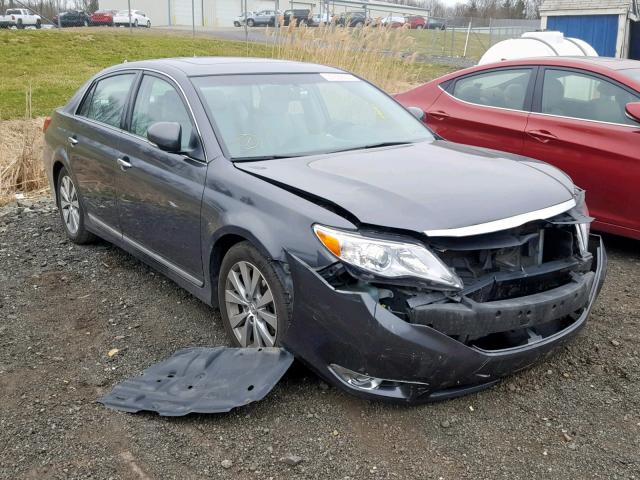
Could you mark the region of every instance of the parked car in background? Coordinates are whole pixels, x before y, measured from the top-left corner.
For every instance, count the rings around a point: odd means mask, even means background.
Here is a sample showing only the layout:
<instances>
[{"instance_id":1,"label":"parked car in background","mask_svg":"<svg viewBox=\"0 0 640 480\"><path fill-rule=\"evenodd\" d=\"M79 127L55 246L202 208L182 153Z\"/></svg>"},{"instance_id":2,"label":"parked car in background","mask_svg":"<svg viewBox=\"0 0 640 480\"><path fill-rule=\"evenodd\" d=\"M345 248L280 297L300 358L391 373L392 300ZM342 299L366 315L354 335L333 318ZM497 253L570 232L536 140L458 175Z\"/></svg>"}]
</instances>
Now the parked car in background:
<instances>
[{"instance_id":1,"label":"parked car in background","mask_svg":"<svg viewBox=\"0 0 640 480\"><path fill-rule=\"evenodd\" d=\"M445 30L446 28L446 20L442 19L430 18L428 18L426 24L424 28L434 30Z\"/></svg>"},{"instance_id":2,"label":"parked car in background","mask_svg":"<svg viewBox=\"0 0 640 480\"><path fill-rule=\"evenodd\" d=\"M244 25L246 18L252 17L257 13L252 11L249 11L245 13L247 14L242 14L235 18L233 23L235 27L239 27L243 25Z\"/></svg>"},{"instance_id":3,"label":"parked car in background","mask_svg":"<svg viewBox=\"0 0 640 480\"><path fill-rule=\"evenodd\" d=\"M54 16L53 21L55 26L68 27L79 27L83 26L88 27L91 21L90 17L86 12L79 10L70 10L65 12L60 13L59 18L58 15Z\"/></svg>"},{"instance_id":4,"label":"parked car in background","mask_svg":"<svg viewBox=\"0 0 640 480\"><path fill-rule=\"evenodd\" d=\"M337 26L346 27L362 27L368 23L368 19L365 12L353 11L355 12L344 12L337 16L334 21Z\"/></svg>"},{"instance_id":5,"label":"parked car in background","mask_svg":"<svg viewBox=\"0 0 640 480\"><path fill-rule=\"evenodd\" d=\"M329 11L325 11L323 15L319 14L314 14L311 18L309 25L311 26L315 26L326 25L331 24L331 15Z\"/></svg>"},{"instance_id":6,"label":"parked car in background","mask_svg":"<svg viewBox=\"0 0 640 480\"><path fill-rule=\"evenodd\" d=\"M38 29L40 29L42 25L41 17L28 9L17 8L19 9L7 9L4 15L0 15L0 28L12 28L23 29L32 26Z\"/></svg>"},{"instance_id":7,"label":"parked car in background","mask_svg":"<svg viewBox=\"0 0 640 480\"><path fill-rule=\"evenodd\" d=\"M420 16L409 16L405 17L405 24L408 28L413 29L424 29L426 24L426 21L424 17Z\"/></svg>"},{"instance_id":8,"label":"parked car in background","mask_svg":"<svg viewBox=\"0 0 640 480\"><path fill-rule=\"evenodd\" d=\"M258 26L274 26L277 19L281 12L274 10L263 10L253 14L247 17L247 24L249 27Z\"/></svg>"},{"instance_id":9,"label":"parked car in background","mask_svg":"<svg viewBox=\"0 0 640 480\"><path fill-rule=\"evenodd\" d=\"M147 17L145 13L139 10L133 10L132 8L130 16L128 10L124 10L118 11L114 18L114 26L129 26L130 22L133 27L142 27L151 28L151 21L149 17Z\"/></svg>"},{"instance_id":10,"label":"parked car in background","mask_svg":"<svg viewBox=\"0 0 640 480\"><path fill-rule=\"evenodd\" d=\"M99 10L95 12L90 16L90 24L94 26L114 26L114 17L117 13L117 10Z\"/></svg>"},{"instance_id":11,"label":"parked car in background","mask_svg":"<svg viewBox=\"0 0 640 480\"><path fill-rule=\"evenodd\" d=\"M258 348L282 346L333 385L365 398L414 403L445 399L481 390L547 356L550 351L576 335L585 324L606 275L606 255L600 238L590 234L583 193L561 171L545 163L437 140L421 122L382 91L349 73L326 66L276 60L225 57L168 59L126 63L99 72L45 122L44 168L59 210L62 227L72 243L87 243L99 235L159 270L202 301L219 308L225 330L234 346Z\"/></svg>"},{"instance_id":12,"label":"parked car in background","mask_svg":"<svg viewBox=\"0 0 640 480\"><path fill-rule=\"evenodd\" d=\"M380 21L381 26L385 27L394 28L399 28L404 26L405 22L405 18L401 16L389 16L382 18L381 23Z\"/></svg>"},{"instance_id":13,"label":"parked car in background","mask_svg":"<svg viewBox=\"0 0 640 480\"><path fill-rule=\"evenodd\" d=\"M282 18L283 24L286 26L291 23L297 25L310 23L311 19L311 11L308 9L295 9L284 11Z\"/></svg>"},{"instance_id":14,"label":"parked car in background","mask_svg":"<svg viewBox=\"0 0 640 480\"><path fill-rule=\"evenodd\" d=\"M426 112L425 121L434 132L450 141L505 151L538 159L554 165L569 174L575 183L588 192L590 214L597 218L593 228L640 240L640 61L595 57L543 57L535 59L514 60L474 67L449 74L396 97L404 105L418 106Z\"/></svg>"}]
</instances>

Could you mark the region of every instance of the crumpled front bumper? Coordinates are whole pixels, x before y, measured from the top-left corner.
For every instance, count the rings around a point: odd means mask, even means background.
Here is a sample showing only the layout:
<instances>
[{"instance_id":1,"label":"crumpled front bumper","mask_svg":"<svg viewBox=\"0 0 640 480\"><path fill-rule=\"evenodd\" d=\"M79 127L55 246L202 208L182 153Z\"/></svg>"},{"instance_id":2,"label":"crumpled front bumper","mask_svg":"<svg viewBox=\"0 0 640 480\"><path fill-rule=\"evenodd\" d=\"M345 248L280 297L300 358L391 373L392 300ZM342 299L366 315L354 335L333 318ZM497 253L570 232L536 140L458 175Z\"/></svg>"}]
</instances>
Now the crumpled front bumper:
<instances>
[{"instance_id":1,"label":"crumpled front bumper","mask_svg":"<svg viewBox=\"0 0 640 480\"><path fill-rule=\"evenodd\" d=\"M605 278L607 258L600 236L591 235L591 249L594 259L591 274L585 274L584 281L559 291L560 298L571 302L571 309L576 306L574 294L581 297L584 310L580 316L567 327L542 339L521 346L497 350L487 350L467 345L429 326L407 322L379 305L369 293L336 290L317 273L292 255L288 256L294 295L292 323L288 326L282 341L283 346L332 384L363 398L375 398L399 402L421 403L459 396L489 387L502 377L532 365L557 346L572 338L584 325ZM516 321L518 313L524 308L535 310L535 321L554 316L553 305L560 306L553 296L541 294L510 300L504 314L507 321ZM351 385L338 375L332 365L385 381L376 388L365 389ZM461 325L467 324L478 313L459 311L451 317ZM479 315L496 315L494 310Z\"/></svg>"}]
</instances>

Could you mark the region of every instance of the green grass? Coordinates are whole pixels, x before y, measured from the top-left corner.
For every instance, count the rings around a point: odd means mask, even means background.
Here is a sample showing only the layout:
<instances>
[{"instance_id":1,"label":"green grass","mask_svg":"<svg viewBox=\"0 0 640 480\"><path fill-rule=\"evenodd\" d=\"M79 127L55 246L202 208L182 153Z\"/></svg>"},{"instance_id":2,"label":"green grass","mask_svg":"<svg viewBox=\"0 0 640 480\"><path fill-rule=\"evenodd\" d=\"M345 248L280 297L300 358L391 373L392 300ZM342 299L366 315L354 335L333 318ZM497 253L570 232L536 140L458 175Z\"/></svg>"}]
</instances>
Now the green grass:
<instances>
[{"instance_id":1,"label":"green grass","mask_svg":"<svg viewBox=\"0 0 640 480\"><path fill-rule=\"evenodd\" d=\"M88 79L103 68L126 61L166 57L189 56L244 56L271 57L275 50L269 45L224 40L207 37L192 38L187 35L167 32L137 31L131 33L123 29L92 28L44 31L26 30L0 30L0 120L25 117L26 93L31 89L31 116L47 115L55 108L66 103L72 94ZM412 64L400 67L406 69L406 86L415 83L425 81L450 71L448 67Z\"/></svg>"},{"instance_id":2,"label":"green grass","mask_svg":"<svg viewBox=\"0 0 640 480\"><path fill-rule=\"evenodd\" d=\"M415 41L414 49L420 54L438 56L451 56L462 57L464 54L464 49L467 36L467 31L463 28L454 29L450 28L446 30L410 30L409 34ZM490 39L489 35L485 33L478 33L470 31L466 54L466 58L477 60L485 53L488 48Z\"/></svg>"}]
</instances>

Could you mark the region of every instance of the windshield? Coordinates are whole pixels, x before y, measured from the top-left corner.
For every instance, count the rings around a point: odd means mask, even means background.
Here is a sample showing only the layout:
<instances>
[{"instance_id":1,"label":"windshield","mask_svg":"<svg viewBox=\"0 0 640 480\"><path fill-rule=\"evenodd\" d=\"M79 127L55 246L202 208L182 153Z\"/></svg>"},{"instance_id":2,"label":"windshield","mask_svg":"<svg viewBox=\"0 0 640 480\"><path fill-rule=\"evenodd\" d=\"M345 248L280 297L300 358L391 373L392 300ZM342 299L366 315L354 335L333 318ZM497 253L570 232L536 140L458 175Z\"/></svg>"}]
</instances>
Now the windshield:
<instances>
[{"instance_id":1,"label":"windshield","mask_svg":"<svg viewBox=\"0 0 640 480\"><path fill-rule=\"evenodd\" d=\"M234 160L266 159L276 157L299 156L365 148L386 144L414 143L434 139L427 128L408 111L374 87L349 74L329 73L302 74L241 75L197 77L192 80L199 93L229 157Z\"/></svg>"},{"instance_id":2,"label":"windshield","mask_svg":"<svg viewBox=\"0 0 640 480\"><path fill-rule=\"evenodd\" d=\"M622 73L626 76L636 81L640 81L640 68L635 68L633 69L629 69L621 70L621 74Z\"/></svg>"}]
</instances>

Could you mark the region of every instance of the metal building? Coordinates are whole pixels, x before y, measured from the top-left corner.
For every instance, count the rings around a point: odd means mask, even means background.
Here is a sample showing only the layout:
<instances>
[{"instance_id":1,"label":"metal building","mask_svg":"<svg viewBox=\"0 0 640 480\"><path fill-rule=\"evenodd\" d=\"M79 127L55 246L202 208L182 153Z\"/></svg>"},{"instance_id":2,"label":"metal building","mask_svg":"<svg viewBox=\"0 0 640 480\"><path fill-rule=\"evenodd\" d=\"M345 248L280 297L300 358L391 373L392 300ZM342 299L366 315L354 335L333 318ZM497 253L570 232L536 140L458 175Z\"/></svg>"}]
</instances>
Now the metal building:
<instances>
[{"instance_id":1,"label":"metal building","mask_svg":"<svg viewBox=\"0 0 640 480\"><path fill-rule=\"evenodd\" d=\"M638 26L639 16L637 0L545 0L540 7L542 29L562 31L566 37L572 37L581 39L593 46L600 56L627 58L638 58L634 55L640 55L640 30Z\"/></svg>"},{"instance_id":2,"label":"metal building","mask_svg":"<svg viewBox=\"0 0 640 480\"><path fill-rule=\"evenodd\" d=\"M241 15L245 0L131 0L131 8L145 12L156 26L191 26L194 17L196 27L231 27L235 18ZM304 9L310 9L314 13L321 13L327 9L332 13L340 13L346 11L368 11L372 17L383 17L389 15L427 15L428 11L424 9L388 3L383 1L355 0L323 0L299 0L246 0L247 11L273 10L277 9L284 10L293 8ZM127 9L128 0L100 0L100 9Z\"/></svg>"}]
</instances>

